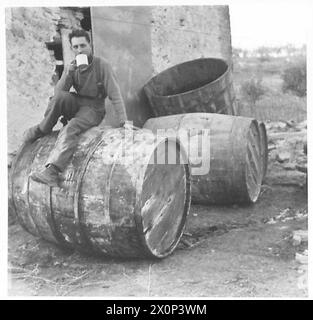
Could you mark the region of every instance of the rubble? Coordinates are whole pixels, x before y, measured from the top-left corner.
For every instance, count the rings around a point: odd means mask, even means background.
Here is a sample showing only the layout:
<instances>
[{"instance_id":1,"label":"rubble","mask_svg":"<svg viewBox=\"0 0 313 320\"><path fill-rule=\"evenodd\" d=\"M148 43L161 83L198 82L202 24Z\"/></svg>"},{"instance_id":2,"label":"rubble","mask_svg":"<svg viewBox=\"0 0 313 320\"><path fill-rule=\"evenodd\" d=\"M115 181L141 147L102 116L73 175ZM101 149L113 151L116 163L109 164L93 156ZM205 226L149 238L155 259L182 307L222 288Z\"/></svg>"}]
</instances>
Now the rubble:
<instances>
[{"instance_id":1,"label":"rubble","mask_svg":"<svg viewBox=\"0 0 313 320\"><path fill-rule=\"evenodd\" d=\"M302 254L298 253L297 252L295 258L296 260L296 261L302 264L308 264L308 250L306 249Z\"/></svg>"},{"instance_id":2,"label":"rubble","mask_svg":"<svg viewBox=\"0 0 313 320\"><path fill-rule=\"evenodd\" d=\"M298 282L297 284L299 289L307 291L308 287L308 249L306 249L300 253L296 251L295 257L295 261L299 263L298 272L298 273L302 275L298 278ZM292 242L293 241L293 246L300 246L301 244L308 245L308 230L297 230L293 232Z\"/></svg>"},{"instance_id":3,"label":"rubble","mask_svg":"<svg viewBox=\"0 0 313 320\"><path fill-rule=\"evenodd\" d=\"M306 190L307 182L307 120L298 123L291 121L266 122L268 141L268 172L266 178L266 184L277 184L287 186L298 186Z\"/></svg>"},{"instance_id":4,"label":"rubble","mask_svg":"<svg viewBox=\"0 0 313 320\"><path fill-rule=\"evenodd\" d=\"M285 163L283 166L284 169L287 170L296 170L296 164L294 163Z\"/></svg>"},{"instance_id":5,"label":"rubble","mask_svg":"<svg viewBox=\"0 0 313 320\"><path fill-rule=\"evenodd\" d=\"M293 232L293 245L297 246L304 242L308 242L308 231L306 230L297 230Z\"/></svg>"},{"instance_id":6,"label":"rubble","mask_svg":"<svg viewBox=\"0 0 313 320\"><path fill-rule=\"evenodd\" d=\"M277 121L275 122L268 122L266 123L266 127L267 131L274 130L287 130L288 126L287 126L286 122L281 121Z\"/></svg>"},{"instance_id":7,"label":"rubble","mask_svg":"<svg viewBox=\"0 0 313 320\"><path fill-rule=\"evenodd\" d=\"M291 220L295 220L297 221L301 220L306 219L308 215L307 210L298 210L295 212L289 208L285 208L287 209L282 210L278 215L271 218L267 221L264 223L270 224L274 224L278 222L286 222Z\"/></svg>"},{"instance_id":8,"label":"rubble","mask_svg":"<svg viewBox=\"0 0 313 320\"><path fill-rule=\"evenodd\" d=\"M295 131L299 131L306 130L307 128L307 120L297 123L293 120L288 120L290 121L270 121L266 122L266 127L267 131L291 131L291 130Z\"/></svg>"},{"instance_id":9,"label":"rubble","mask_svg":"<svg viewBox=\"0 0 313 320\"><path fill-rule=\"evenodd\" d=\"M298 171L305 173L307 173L307 165L306 164L304 165L297 164L295 167Z\"/></svg>"},{"instance_id":10,"label":"rubble","mask_svg":"<svg viewBox=\"0 0 313 320\"><path fill-rule=\"evenodd\" d=\"M286 151L281 151L283 152L278 153L276 157L276 160L281 163L285 162L289 160L291 155L290 152Z\"/></svg>"}]
</instances>

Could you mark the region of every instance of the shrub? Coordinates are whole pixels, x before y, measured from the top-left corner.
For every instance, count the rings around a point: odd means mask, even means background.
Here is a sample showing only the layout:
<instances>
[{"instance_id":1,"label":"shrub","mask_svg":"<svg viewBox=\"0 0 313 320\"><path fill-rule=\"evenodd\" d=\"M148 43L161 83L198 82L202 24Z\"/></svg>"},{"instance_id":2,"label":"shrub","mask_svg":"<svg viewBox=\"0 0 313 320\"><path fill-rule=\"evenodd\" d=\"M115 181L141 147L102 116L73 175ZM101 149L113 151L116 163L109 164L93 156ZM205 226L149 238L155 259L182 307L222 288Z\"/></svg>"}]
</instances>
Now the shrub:
<instances>
[{"instance_id":1,"label":"shrub","mask_svg":"<svg viewBox=\"0 0 313 320\"><path fill-rule=\"evenodd\" d=\"M282 89L284 93L285 92L289 91L294 94L300 97L306 96L306 64L305 60L300 60L302 61L299 61L295 64L285 69L282 75L283 83Z\"/></svg>"},{"instance_id":2,"label":"shrub","mask_svg":"<svg viewBox=\"0 0 313 320\"><path fill-rule=\"evenodd\" d=\"M254 79L246 80L241 86L241 92L242 94L248 101L253 103L253 105L255 105L257 100L258 100L264 95L266 91L264 86L262 84L262 80L260 77L258 80Z\"/></svg>"},{"instance_id":3,"label":"shrub","mask_svg":"<svg viewBox=\"0 0 313 320\"><path fill-rule=\"evenodd\" d=\"M271 61L271 57L269 56L262 56L258 58L259 61L263 63L264 62L270 62Z\"/></svg>"}]
</instances>

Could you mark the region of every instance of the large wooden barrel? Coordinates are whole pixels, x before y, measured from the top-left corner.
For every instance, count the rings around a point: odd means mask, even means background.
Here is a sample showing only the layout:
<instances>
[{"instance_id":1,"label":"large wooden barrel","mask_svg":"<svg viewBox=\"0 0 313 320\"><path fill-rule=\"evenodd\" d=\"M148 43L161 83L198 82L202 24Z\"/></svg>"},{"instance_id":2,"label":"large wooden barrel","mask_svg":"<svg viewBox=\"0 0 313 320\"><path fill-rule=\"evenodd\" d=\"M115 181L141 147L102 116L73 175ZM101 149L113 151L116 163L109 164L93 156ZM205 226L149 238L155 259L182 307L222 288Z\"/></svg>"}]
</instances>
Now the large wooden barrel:
<instances>
[{"instance_id":1,"label":"large wooden barrel","mask_svg":"<svg viewBox=\"0 0 313 320\"><path fill-rule=\"evenodd\" d=\"M260 134L257 121L251 118L235 116L204 113L189 113L191 114L176 115L149 119L144 126L156 133L158 129L169 129L168 132L160 132L164 135L174 136L173 131L180 138L181 142L188 154L190 160L192 189L192 203L209 204L252 203L257 201L260 191L263 172L260 139ZM194 170L194 159L198 160L205 157L210 159L203 159L209 166L208 170L198 174L198 170ZM202 151L196 146L200 144L198 139L189 139L196 134L200 135L206 144L202 144ZM208 130L209 134L205 138L203 130ZM190 130L190 134L184 135L185 130ZM206 145L210 150L210 152L205 152ZM199 133L193 130L198 129Z\"/></svg>"},{"instance_id":2,"label":"large wooden barrel","mask_svg":"<svg viewBox=\"0 0 313 320\"><path fill-rule=\"evenodd\" d=\"M147 96L155 116L162 116L185 113L196 112L204 112L236 115L235 104L235 95L232 83L231 71L226 61L215 58L201 58L176 65L159 73L154 77L144 86L144 90Z\"/></svg>"},{"instance_id":3,"label":"large wooden barrel","mask_svg":"<svg viewBox=\"0 0 313 320\"><path fill-rule=\"evenodd\" d=\"M262 182L263 182L266 176L268 164L268 142L266 128L264 122L259 121L258 123L260 134L261 149L262 165L262 171L263 169L262 178Z\"/></svg>"},{"instance_id":4,"label":"large wooden barrel","mask_svg":"<svg viewBox=\"0 0 313 320\"><path fill-rule=\"evenodd\" d=\"M44 184L38 183L29 178L30 172L42 168L56 141L56 132L39 139L31 145L22 146L12 166L10 183L11 203L21 225L32 234L69 248L75 248L82 251L110 256L129 257L154 257L161 258L170 254L175 248L179 241L183 231L190 204L190 174L186 155L178 140L172 139L158 139L148 130L131 130L107 128L103 129L93 128L82 135L71 162L62 174L63 181L60 187L51 188ZM178 154L183 159L182 164L156 164L153 159L164 152L172 156Z\"/></svg>"}]
</instances>

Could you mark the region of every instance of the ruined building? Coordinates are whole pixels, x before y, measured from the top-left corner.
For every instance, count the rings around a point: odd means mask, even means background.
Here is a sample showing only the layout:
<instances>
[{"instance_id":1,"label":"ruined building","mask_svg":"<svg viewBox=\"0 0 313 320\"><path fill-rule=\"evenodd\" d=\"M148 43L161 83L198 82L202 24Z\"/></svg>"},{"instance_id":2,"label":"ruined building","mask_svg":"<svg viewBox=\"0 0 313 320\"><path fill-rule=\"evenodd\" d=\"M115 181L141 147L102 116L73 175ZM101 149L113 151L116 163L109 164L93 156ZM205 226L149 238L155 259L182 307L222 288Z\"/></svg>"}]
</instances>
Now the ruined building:
<instances>
[{"instance_id":1,"label":"ruined building","mask_svg":"<svg viewBox=\"0 0 313 320\"><path fill-rule=\"evenodd\" d=\"M8 153L13 152L18 148L24 130L40 121L46 108L49 96L53 95L53 86L62 73L64 64L69 63L73 57L67 35L73 27L83 28L90 32L95 55L102 56L110 61L117 76L125 102L129 119L134 121L134 125L141 126L151 114L147 100L142 90L143 85L154 75L169 67L182 62L202 57L213 57L222 58L231 64L231 42L229 12L227 6L157 6L151 7L134 6L130 7L93 7L89 8L75 7L6 8L6 50L7 72L7 101ZM107 102L107 114L103 124L115 124L115 113Z\"/></svg>"}]
</instances>

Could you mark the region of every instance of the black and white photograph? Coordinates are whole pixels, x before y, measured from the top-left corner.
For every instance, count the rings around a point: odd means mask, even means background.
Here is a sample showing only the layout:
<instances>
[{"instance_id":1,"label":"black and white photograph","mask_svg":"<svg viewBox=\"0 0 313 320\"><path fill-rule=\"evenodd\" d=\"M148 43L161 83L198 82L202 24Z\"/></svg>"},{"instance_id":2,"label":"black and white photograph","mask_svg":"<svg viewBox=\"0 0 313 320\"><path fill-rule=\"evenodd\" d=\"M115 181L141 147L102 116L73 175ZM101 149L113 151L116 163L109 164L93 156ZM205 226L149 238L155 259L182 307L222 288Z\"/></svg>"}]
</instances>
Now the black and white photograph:
<instances>
[{"instance_id":1,"label":"black and white photograph","mask_svg":"<svg viewBox=\"0 0 313 320\"><path fill-rule=\"evenodd\" d=\"M310 96L307 83L312 84L309 76L313 5L308 1L238 1L152 2L77 1L5 2L3 25L2 91L4 99L1 130L3 186L2 199L8 205L2 211L3 225L1 253L5 268L3 276L6 299L67 299L71 298L124 299L309 299L308 267L309 201L307 114ZM197 304L170 310L172 314L208 314L208 309ZM114 305L113 309L107 308L107 315L123 314L123 308ZM139 310L128 310L136 317Z\"/></svg>"}]
</instances>

